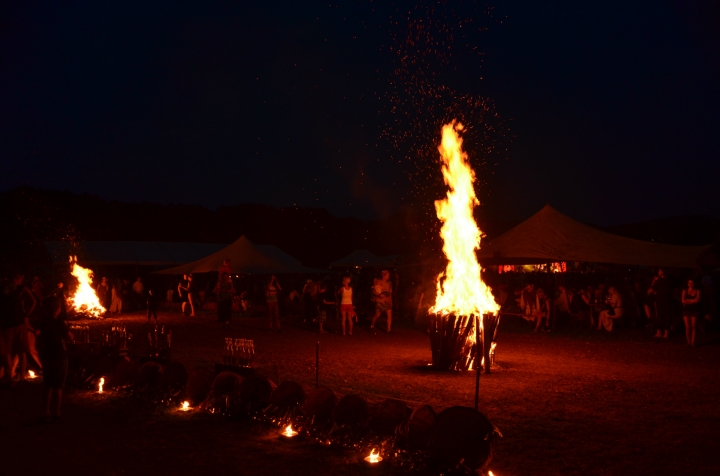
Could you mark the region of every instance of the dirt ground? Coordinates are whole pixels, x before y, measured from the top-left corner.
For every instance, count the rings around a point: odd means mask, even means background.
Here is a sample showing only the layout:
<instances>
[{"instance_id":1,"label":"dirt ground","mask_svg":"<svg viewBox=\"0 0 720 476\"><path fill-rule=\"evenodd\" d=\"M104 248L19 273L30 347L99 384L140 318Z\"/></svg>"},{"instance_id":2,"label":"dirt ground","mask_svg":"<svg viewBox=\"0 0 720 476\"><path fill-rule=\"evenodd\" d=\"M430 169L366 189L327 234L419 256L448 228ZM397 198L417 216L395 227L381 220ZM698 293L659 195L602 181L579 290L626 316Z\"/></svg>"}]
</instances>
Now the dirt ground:
<instances>
[{"instance_id":1,"label":"dirt ground","mask_svg":"<svg viewBox=\"0 0 720 476\"><path fill-rule=\"evenodd\" d=\"M720 381L720 344L704 334L705 345L694 349L683 346L680 335L668 341L649 338L644 331L625 331L612 335L592 331L554 332L542 335L531 334L527 328L503 320L500 327L496 369L481 379L481 409L503 433L490 467L496 475L720 475ZM182 413L164 408L150 408L126 396L67 389L63 420L47 426L35 423L40 415L41 383L32 383L0 391L0 455L5 468L0 474L108 474L247 474L306 475L367 474L355 462L359 455L329 449L310 442L278 443L275 430L201 413ZM358 327L353 336L321 335L287 321L282 334L270 333L265 319L235 319L231 333L221 331L211 312L194 318L167 311L159 319L173 331L173 357L191 368L210 367L219 360L224 336L255 339L257 365L276 382L291 378L309 387L315 383L315 342L321 342L320 383L341 394L360 393L373 402L391 396L405 400L412 407L427 403L439 410L455 405L473 405L474 374L441 374L428 370L429 339L423 332L401 324L390 334L374 334ZM89 322L94 330L124 323L132 331L142 336L145 318L140 314L126 314L120 318Z\"/></svg>"}]
</instances>

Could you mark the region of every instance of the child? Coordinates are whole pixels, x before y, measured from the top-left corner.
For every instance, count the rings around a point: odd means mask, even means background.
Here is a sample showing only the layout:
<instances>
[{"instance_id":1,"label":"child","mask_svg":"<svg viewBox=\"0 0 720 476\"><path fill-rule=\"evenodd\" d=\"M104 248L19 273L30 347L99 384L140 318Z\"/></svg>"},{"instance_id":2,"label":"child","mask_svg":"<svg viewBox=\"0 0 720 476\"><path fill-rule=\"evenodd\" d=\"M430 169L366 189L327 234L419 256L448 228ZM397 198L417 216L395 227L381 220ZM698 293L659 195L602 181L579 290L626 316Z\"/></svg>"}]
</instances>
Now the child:
<instances>
[{"instance_id":1,"label":"child","mask_svg":"<svg viewBox=\"0 0 720 476\"><path fill-rule=\"evenodd\" d=\"M44 300L43 306L45 310L45 315L38 325L36 332L39 337L38 341L40 345L38 348L43 366L43 381L46 388L44 407L44 415L40 422L48 423L60 419L60 410L62 398L62 391L66 381L68 366L68 356L66 348L66 342L71 342L73 337L64 321L58 319L61 309L60 300L53 295Z\"/></svg>"}]
</instances>

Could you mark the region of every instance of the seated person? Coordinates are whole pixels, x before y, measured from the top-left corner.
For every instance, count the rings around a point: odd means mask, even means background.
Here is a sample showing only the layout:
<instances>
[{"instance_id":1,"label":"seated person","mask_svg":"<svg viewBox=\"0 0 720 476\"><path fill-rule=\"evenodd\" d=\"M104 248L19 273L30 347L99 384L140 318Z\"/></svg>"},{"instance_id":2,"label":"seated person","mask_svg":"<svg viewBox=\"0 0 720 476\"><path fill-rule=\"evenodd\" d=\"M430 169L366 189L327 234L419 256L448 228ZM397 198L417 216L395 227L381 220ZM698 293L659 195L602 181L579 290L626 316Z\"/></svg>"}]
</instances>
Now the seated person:
<instances>
[{"instance_id":1,"label":"seated person","mask_svg":"<svg viewBox=\"0 0 720 476\"><path fill-rule=\"evenodd\" d=\"M608 289L607 302L607 308L601 311L599 315L599 320L597 330L600 330L604 327L608 332L612 331L614 320L623 316L623 304L621 295L613 285Z\"/></svg>"}]
</instances>

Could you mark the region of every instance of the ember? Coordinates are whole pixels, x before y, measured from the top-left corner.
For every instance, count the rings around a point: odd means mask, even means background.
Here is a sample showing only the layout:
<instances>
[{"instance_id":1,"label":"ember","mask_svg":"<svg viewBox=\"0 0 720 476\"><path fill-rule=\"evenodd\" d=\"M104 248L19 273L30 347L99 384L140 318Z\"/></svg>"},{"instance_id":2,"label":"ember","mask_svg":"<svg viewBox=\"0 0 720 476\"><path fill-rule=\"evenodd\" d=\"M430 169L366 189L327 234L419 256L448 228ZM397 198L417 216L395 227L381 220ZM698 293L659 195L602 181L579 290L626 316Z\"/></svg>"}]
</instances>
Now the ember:
<instances>
[{"instance_id":1,"label":"ember","mask_svg":"<svg viewBox=\"0 0 720 476\"><path fill-rule=\"evenodd\" d=\"M95 318L100 318L107 311L100 303L99 299L95 291L92 287L92 282L93 274L92 270L83 267L77 264L77 257L71 256L70 261L72 268L71 274L77 279L78 283L77 288L73 296L68 299L70 303L78 313L83 313Z\"/></svg>"}]
</instances>

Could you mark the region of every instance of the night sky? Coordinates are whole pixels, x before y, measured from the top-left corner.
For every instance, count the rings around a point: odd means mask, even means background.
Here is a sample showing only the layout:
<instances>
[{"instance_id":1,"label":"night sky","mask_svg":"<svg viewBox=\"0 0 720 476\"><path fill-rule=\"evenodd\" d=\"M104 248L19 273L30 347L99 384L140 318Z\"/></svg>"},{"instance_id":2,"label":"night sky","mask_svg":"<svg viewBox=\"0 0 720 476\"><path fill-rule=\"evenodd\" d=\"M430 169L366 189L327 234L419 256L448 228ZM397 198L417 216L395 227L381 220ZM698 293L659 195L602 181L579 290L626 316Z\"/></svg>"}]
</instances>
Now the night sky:
<instances>
[{"instance_id":1,"label":"night sky","mask_svg":"<svg viewBox=\"0 0 720 476\"><path fill-rule=\"evenodd\" d=\"M720 15L715 1L497 1L491 9L469 2L376 2L364 1L331 2L281 1L5 2L0 29L0 191L23 185L96 194L107 199L216 206L246 203L323 207L340 216L376 217L388 215L406 204L427 206L439 197L440 166L430 152L439 138L439 124L456 112L470 121L476 135L467 141L478 174L484 210L491 218L523 219L547 203L580 220L606 225L677 215L704 214L720 216ZM419 31L426 37L410 47L407 39Z\"/></svg>"}]
</instances>

